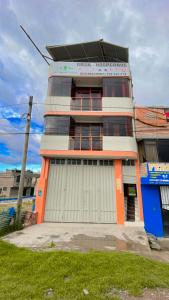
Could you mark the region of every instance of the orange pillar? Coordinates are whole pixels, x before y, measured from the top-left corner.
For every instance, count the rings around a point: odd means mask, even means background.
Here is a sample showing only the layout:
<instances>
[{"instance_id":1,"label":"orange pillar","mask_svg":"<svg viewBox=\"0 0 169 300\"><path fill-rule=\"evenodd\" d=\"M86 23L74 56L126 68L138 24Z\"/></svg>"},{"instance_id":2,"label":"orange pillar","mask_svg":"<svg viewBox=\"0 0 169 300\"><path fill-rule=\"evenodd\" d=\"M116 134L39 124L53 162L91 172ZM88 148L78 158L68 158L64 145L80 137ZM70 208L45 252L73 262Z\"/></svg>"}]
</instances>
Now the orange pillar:
<instances>
[{"instance_id":1,"label":"orange pillar","mask_svg":"<svg viewBox=\"0 0 169 300\"><path fill-rule=\"evenodd\" d=\"M37 190L36 195L36 212L38 213L37 222L39 224L43 222L44 221L44 217L46 200L47 185L48 181L49 167L49 158L43 158L42 165L41 173L40 178L38 182Z\"/></svg>"},{"instance_id":2,"label":"orange pillar","mask_svg":"<svg viewBox=\"0 0 169 300\"><path fill-rule=\"evenodd\" d=\"M123 184L122 177L122 161L120 160L114 160L115 178L115 182L116 200L116 214L117 224L124 224L125 220L124 202Z\"/></svg>"},{"instance_id":3,"label":"orange pillar","mask_svg":"<svg viewBox=\"0 0 169 300\"><path fill-rule=\"evenodd\" d=\"M138 159L136 162L136 169L137 185L137 195L139 207L139 211L140 221L141 221L145 220L143 218L143 212L142 201L141 186L140 168L140 165Z\"/></svg>"}]
</instances>

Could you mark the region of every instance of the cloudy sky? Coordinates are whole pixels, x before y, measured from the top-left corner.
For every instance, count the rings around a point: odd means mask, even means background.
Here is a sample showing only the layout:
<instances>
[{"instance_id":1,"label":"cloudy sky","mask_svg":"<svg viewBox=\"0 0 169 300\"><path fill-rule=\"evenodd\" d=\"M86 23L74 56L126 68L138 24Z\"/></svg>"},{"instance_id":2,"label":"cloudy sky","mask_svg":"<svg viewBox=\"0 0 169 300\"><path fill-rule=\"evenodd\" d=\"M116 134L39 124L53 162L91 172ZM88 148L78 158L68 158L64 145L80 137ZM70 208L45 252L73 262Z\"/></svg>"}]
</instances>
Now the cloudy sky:
<instances>
[{"instance_id":1,"label":"cloudy sky","mask_svg":"<svg viewBox=\"0 0 169 300\"><path fill-rule=\"evenodd\" d=\"M45 50L46 45L73 43L100 39L130 48L130 63L133 77L135 102L139 104L162 105L169 105L169 34L169 0L47 0L0 0L0 169L20 167L23 145L23 134L15 134L24 132L25 120L23 115L27 110L27 106L29 95L34 95L34 102L43 103L47 88L47 75L48 69L47 65L33 47L19 27L21 23L42 51L47 54ZM34 104L31 128L32 133L29 146L28 161L28 168L39 170L41 161L39 155L40 134L43 130L43 104Z\"/></svg>"}]
</instances>

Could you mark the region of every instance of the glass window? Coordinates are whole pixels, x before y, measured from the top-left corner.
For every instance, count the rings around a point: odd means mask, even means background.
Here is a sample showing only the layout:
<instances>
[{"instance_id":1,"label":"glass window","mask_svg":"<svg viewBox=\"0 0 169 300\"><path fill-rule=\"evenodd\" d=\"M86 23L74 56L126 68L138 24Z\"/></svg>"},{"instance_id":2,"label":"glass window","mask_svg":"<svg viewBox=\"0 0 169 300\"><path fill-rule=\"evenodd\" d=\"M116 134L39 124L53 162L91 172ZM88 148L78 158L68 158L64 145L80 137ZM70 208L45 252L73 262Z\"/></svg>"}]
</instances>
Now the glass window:
<instances>
[{"instance_id":1,"label":"glass window","mask_svg":"<svg viewBox=\"0 0 169 300\"><path fill-rule=\"evenodd\" d=\"M169 162L169 140L163 140L165 139L160 140L160 138L157 142L158 155L159 161L160 162Z\"/></svg>"},{"instance_id":2,"label":"glass window","mask_svg":"<svg viewBox=\"0 0 169 300\"><path fill-rule=\"evenodd\" d=\"M51 159L50 162L51 164L55 164L55 159Z\"/></svg>"},{"instance_id":3,"label":"glass window","mask_svg":"<svg viewBox=\"0 0 169 300\"><path fill-rule=\"evenodd\" d=\"M19 183L20 181L20 176L19 174L16 178L16 182Z\"/></svg>"},{"instance_id":4,"label":"glass window","mask_svg":"<svg viewBox=\"0 0 169 300\"><path fill-rule=\"evenodd\" d=\"M103 78L103 97L130 97L129 88L129 79L123 78Z\"/></svg>"},{"instance_id":5,"label":"glass window","mask_svg":"<svg viewBox=\"0 0 169 300\"><path fill-rule=\"evenodd\" d=\"M48 96L69 96L71 97L72 82L72 78L60 77L53 76L49 78L48 83Z\"/></svg>"},{"instance_id":6,"label":"glass window","mask_svg":"<svg viewBox=\"0 0 169 300\"><path fill-rule=\"evenodd\" d=\"M81 134L84 138L85 137L90 135L90 128L87 124L87 126L83 125L81 127Z\"/></svg>"},{"instance_id":7,"label":"glass window","mask_svg":"<svg viewBox=\"0 0 169 300\"><path fill-rule=\"evenodd\" d=\"M89 111L90 109L90 101L92 101L88 98L84 98L80 101L82 101L82 110L85 111Z\"/></svg>"},{"instance_id":8,"label":"glass window","mask_svg":"<svg viewBox=\"0 0 169 300\"><path fill-rule=\"evenodd\" d=\"M104 117L103 122L103 127L104 135L107 136L133 136L132 123L132 118L130 117Z\"/></svg>"},{"instance_id":9,"label":"glass window","mask_svg":"<svg viewBox=\"0 0 169 300\"><path fill-rule=\"evenodd\" d=\"M74 150L80 150L81 147L81 140L80 140L80 137L76 137L74 138L74 148L73 148ZM72 148L71 148L72 149Z\"/></svg>"},{"instance_id":10,"label":"glass window","mask_svg":"<svg viewBox=\"0 0 169 300\"><path fill-rule=\"evenodd\" d=\"M122 160L122 165L125 166L135 166L135 160L125 159L127 160Z\"/></svg>"},{"instance_id":11,"label":"glass window","mask_svg":"<svg viewBox=\"0 0 169 300\"><path fill-rule=\"evenodd\" d=\"M79 124L74 124L74 137L73 135L71 139L70 137L70 149L79 150L101 150L102 148L102 124L93 123L95 124L87 123L77 123Z\"/></svg>"},{"instance_id":12,"label":"glass window","mask_svg":"<svg viewBox=\"0 0 169 300\"><path fill-rule=\"evenodd\" d=\"M113 160L100 160L99 162L100 166L113 166Z\"/></svg>"},{"instance_id":13,"label":"glass window","mask_svg":"<svg viewBox=\"0 0 169 300\"><path fill-rule=\"evenodd\" d=\"M92 141L92 150L102 150L102 139L99 137L93 137L91 143Z\"/></svg>"},{"instance_id":14,"label":"glass window","mask_svg":"<svg viewBox=\"0 0 169 300\"><path fill-rule=\"evenodd\" d=\"M63 135L69 135L70 127L70 117L68 116L46 116L45 119L45 134Z\"/></svg>"},{"instance_id":15,"label":"glass window","mask_svg":"<svg viewBox=\"0 0 169 300\"><path fill-rule=\"evenodd\" d=\"M91 148L90 138L83 138L82 136L81 141L81 150L90 150Z\"/></svg>"},{"instance_id":16,"label":"glass window","mask_svg":"<svg viewBox=\"0 0 169 300\"><path fill-rule=\"evenodd\" d=\"M158 158L157 145L155 140L146 140L144 144L145 150L146 161L149 162L157 162L158 160Z\"/></svg>"},{"instance_id":17,"label":"glass window","mask_svg":"<svg viewBox=\"0 0 169 300\"><path fill-rule=\"evenodd\" d=\"M151 140L145 140L144 143L145 158L144 161L151 162L169 162L169 140L167 139L159 139L157 140L153 139Z\"/></svg>"},{"instance_id":18,"label":"glass window","mask_svg":"<svg viewBox=\"0 0 169 300\"><path fill-rule=\"evenodd\" d=\"M91 126L91 135L94 136L100 136L101 127L99 126L93 126L95 125Z\"/></svg>"}]
</instances>

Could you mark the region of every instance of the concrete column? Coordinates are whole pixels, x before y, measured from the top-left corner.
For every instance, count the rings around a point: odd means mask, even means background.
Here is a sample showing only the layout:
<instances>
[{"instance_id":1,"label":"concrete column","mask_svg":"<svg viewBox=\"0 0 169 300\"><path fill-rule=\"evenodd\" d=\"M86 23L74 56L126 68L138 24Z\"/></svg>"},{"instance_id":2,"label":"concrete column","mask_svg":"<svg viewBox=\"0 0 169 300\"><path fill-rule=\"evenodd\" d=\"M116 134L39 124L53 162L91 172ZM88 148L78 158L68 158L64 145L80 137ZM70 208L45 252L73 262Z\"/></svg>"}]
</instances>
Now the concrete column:
<instances>
[{"instance_id":1,"label":"concrete column","mask_svg":"<svg viewBox=\"0 0 169 300\"><path fill-rule=\"evenodd\" d=\"M116 200L116 214L117 224L124 224L125 220L125 216L124 199L123 185L122 174L122 161L120 160L114 160L115 178L115 182Z\"/></svg>"},{"instance_id":2,"label":"concrete column","mask_svg":"<svg viewBox=\"0 0 169 300\"><path fill-rule=\"evenodd\" d=\"M40 178L38 182L36 194L36 209L35 209L38 214L38 216L37 223L39 224L43 222L44 220L45 209L46 201L46 197L48 181L49 169L49 162L50 162L49 158L43 158L42 165L41 174Z\"/></svg>"}]
</instances>

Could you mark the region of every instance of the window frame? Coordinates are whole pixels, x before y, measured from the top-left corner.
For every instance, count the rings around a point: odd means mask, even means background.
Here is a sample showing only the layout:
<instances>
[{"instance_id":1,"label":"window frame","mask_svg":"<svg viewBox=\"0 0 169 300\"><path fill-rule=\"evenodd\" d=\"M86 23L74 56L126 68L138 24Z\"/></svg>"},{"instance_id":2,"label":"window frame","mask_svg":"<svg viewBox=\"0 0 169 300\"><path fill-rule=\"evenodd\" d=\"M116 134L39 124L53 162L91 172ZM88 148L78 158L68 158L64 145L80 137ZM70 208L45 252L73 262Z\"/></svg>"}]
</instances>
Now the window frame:
<instances>
[{"instance_id":1,"label":"window frame","mask_svg":"<svg viewBox=\"0 0 169 300\"><path fill-rule=\"evenodd\" d=\"M105 77L104 76L102 85L103 87L103 97L131 97L131 82L129 78L123 77Z\"/></svg>"},{"instance_id":2,"label":"window frame","mask_svg":"<svg viewBox=\"0 0 169 300\"><path fill-rule=\"evenodd\" d=\"M115 116L109 117L109 116L103 118L103 135L106 136L120 136L120 137L124 136L128 136L133 137L133 124L132 120L133 118L129 116Z\"/></svg>"}]
</instances>

